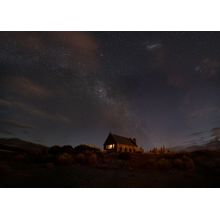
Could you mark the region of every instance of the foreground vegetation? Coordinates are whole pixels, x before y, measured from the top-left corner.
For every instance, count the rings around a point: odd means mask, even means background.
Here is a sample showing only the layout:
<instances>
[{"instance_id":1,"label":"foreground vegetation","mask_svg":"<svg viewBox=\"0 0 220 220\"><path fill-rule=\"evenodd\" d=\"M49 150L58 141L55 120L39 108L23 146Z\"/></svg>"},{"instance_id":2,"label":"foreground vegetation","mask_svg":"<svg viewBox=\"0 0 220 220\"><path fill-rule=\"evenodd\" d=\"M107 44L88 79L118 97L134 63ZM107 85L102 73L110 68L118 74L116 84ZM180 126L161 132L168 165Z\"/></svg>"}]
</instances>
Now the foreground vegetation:
<instances>
[{"instance_id":1,"label":"foreground vegetation","mask_svg":"<svg viewBox=\"0 0 220 220\"><path fill-rule=\"evenodd\" d=\"M0 187L220 187L220 150L204 150L206 149L189 152L173 152L156 154L152 152L140 154L141 153L108 153L100 151L100 149L86 145L80 145L74 148L67 146L60 147L56 146L49 148L13 139L8 142L4 141L0 141Z\"/></svg>"},{"instance_id":2,"label":"foreground vegetation","mask_svg":"<svg viewBox=\"0 0 220 220\"><path fill-rule=\"evenodd\" d=\"M43 149L43 151L33 153L22 151L10 152L4 149L0 153L0 187L220 187L220 150L211 151L203 150L186 153L174 153L160 154L146 153L142 154L134 153L106 153L102 152L98 149L84 145L80 145L74 149L70 146L59 147L55 146L47 150Z\"/></svg>"}]
</instances>

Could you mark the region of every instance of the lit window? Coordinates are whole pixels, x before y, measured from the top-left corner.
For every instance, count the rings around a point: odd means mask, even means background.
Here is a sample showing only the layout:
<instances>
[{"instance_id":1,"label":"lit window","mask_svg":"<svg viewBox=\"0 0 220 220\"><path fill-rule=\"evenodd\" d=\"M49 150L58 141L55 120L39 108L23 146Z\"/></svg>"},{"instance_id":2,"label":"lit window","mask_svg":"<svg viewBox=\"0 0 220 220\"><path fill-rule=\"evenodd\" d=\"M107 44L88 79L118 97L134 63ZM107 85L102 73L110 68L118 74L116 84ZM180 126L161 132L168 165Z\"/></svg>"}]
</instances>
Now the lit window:
<instances>
[{"instance_id":1,"label":"lit window","mask_svg":"<svg viewBox=\"0 0 220 220\"><path fill-rule=\"evenodd\" d=\"M106 148L109 149L114 149L115 145L116 144L109 144L111 145L107 145Z\"/></svg>"}]
</instances>

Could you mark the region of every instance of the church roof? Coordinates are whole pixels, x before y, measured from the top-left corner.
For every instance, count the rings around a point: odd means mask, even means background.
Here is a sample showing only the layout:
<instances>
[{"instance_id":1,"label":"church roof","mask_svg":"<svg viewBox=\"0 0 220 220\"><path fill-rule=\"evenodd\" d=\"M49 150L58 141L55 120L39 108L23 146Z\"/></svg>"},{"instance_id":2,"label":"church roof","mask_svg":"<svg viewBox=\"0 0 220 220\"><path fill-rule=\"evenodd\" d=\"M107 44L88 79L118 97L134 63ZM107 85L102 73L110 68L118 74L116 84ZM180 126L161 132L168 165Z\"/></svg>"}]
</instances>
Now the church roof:
<instances>
[{"instance_id":1,"label":"church roof","mask_svg":"<svg viewBox=\"0 0 220 220\"><path fill-rule=\"evenodd\" d=\"M136 139L135 138L131 139L133 138L129 138L125 137L110 133L110 134L115 141L116 143L121 144L136 146L137 146L136 141Z\"/></svg>"}]
</instances>

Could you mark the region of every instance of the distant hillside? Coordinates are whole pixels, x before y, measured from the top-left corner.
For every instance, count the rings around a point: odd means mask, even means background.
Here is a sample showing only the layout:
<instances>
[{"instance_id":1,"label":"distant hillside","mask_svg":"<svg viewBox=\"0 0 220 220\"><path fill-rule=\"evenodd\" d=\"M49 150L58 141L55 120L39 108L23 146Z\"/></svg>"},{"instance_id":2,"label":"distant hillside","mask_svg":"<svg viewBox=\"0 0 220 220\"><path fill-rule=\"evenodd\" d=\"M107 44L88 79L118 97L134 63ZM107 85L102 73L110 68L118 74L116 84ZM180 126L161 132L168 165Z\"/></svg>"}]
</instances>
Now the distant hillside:
<instances>
[{"instance_id":1,"label":"distant hillside","mask_svg":"<svg viewBox=\"0 0 220 220\"><path fill-rule=\"evenodd\" d=\"M206 144L202 145L195 145L184 147L181 146L179 147L170 148L171 151L180 152L178 151L191 152L195 151L208 150L212 151L219 150L220 150L220 141L218 140L213 140Z\"/></svg>"},{"instance_id":2,"label":"distant hillside","mask_svg":"<svg viewBox=\"0 0 220 220\"><path fill-rule=\"evenodd\" d=\"M0 138L0 151L4 151L19 152L29 153L38 154L42 152L47 151L48 148L45 146L22 140L21 140L17 138L5 139L7 138Z\"/></svg>"}]
</instances>

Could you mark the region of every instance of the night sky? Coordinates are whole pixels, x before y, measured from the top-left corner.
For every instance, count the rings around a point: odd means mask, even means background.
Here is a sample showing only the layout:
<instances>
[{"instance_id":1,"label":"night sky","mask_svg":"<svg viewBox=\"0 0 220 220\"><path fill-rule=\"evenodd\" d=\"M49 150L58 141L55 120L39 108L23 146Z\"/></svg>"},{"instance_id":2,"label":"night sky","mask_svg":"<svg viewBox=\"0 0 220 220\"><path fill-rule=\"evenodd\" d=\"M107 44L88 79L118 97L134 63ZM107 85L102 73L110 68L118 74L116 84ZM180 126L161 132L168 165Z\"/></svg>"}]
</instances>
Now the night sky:
<instances>
[{"instance_id":1,"label":"night sky","mask_svg":"<svg viewBox=\"0 0 220 220\"><path fill-rule=\"evenodd\" d=\"M186 145L204 142L210 138L212 129L218 130L220 126L220 32L0 32L0 137L16 137L27 140L48 145L61 144L59 145L70 144L74 146L84 143L102 146L109 132L129 137L136 137L138 144L146 149L150 147L161 145L171 146Z\"/></svg>"}]
</instances>

